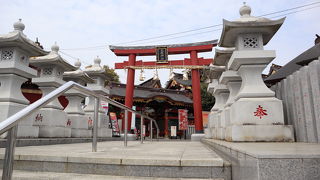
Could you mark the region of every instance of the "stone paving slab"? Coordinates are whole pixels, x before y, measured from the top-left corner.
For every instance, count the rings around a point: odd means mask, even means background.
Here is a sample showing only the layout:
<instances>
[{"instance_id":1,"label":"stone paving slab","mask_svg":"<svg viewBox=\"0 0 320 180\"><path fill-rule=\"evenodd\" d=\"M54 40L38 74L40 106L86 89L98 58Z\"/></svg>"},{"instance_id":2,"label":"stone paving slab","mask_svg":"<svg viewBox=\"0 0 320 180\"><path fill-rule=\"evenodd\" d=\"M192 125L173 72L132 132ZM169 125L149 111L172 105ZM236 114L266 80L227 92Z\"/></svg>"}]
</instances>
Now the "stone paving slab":
<instances>
[{"instance_id":1,"label":"stone paving slab","mask_svg":"<svg viewBox=\"0 0 320 180\"><path fill-rule=\"evenodd\" d=\"M220 145L228 149L230 149L244 153L256 158L320 158L320 143L313 143L291 142L258 142L254 143L236 142L230 142L212 139L205 139L206 142L213 143Z\"/></svg>"},{"instance_id":2,"label":"stone paving slab","mask_svg":"<svg viewBox=\"0 0 320 180\"><path fill-rule=\"evenodd\" d=\"M200 142L172 142L168 141L152 142L144 142L144 144L140 144L140 142L128 142L128 147L124 147L122 141L110 141L106 142L98 142L98 152L91 152L91 143L67 144L38 146L16 147L15 160L47 161L52 162L65 162L88 163L104 164L123 165L144 165L167 166L196 166L223 167L224 161L214 152ZM0 148L0 158L3 159L5 148Z\"/></svg>"},{"instance_id":3,"label":"stone paving slab","mask_svg":"<svg viewBox=\"0 0 320 180\"><path fill-rule=\"evenodd\" d=\"M138 177L122 176L100 175L86 174L66 173L45 172L31 172L27 171L15 170L13 174L13 180L94 180L145 180L223 180L223 178L206 179L192 178L165 178L145 177Z\"/></svg>"}]
</instances>

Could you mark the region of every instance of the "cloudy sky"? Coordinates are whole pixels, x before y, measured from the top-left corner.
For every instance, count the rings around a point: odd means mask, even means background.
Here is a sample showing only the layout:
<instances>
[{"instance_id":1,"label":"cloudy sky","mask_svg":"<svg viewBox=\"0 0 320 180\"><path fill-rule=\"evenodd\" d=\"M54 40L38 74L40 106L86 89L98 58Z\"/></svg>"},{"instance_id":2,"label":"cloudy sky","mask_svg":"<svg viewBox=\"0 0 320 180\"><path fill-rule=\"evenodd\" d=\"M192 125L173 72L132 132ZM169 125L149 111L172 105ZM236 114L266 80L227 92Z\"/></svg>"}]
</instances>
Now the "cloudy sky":
<instances>
[{"instance_id":1,"label":"cloudy sky","mask_svg":"<svg viewBox=\"0 0 320 180\"><path fill-rule=\"evenodd\" d=\"M81 60L84 66L91 64L97 55L102 59L102 63L114 68L114 63L126 60L122 57L117 57L108 49L108 45L140 45L186 43L219 39L222 26L214 27L192 32L132 43L125 43L132 41L206 27L223 23L221 19L233 20L239 18L239 9L242 5L243 0L226 0L220 1L210 0L88 0L0 0L1 4L0 9L0 35L13 30L12 24L21 18L26 27L24 32L30 39L35 40L37 36L45 49L49 51L51 46L56 41L60 47L61 51ZM313 45L316 33L320 34L320 7L320 3L303 8L267 16L272 19L277 19L288 13L295 11L302 11L288 15L284 24L265 49L277 50L277 57L272 63L283 65ZM247 4L252 7L252 15L258 16L320 1L312 0L248 0ZM168 70L160 70L161 82L164 86L169 74ZM117 70L122 83L126 83L126 76L123 70ZM214 52L200 54L199 57L214 57ZM169 59L181 59L189 55L170 56ZM147 70L146 79L151 78L154 70ZM65 59L73 64L75 59L64 55ZM154 57L139 57L136 59L154 60ZM141 83L138 79L139 72L136 72L136 84Z\"/></svg>"}]
</instances>

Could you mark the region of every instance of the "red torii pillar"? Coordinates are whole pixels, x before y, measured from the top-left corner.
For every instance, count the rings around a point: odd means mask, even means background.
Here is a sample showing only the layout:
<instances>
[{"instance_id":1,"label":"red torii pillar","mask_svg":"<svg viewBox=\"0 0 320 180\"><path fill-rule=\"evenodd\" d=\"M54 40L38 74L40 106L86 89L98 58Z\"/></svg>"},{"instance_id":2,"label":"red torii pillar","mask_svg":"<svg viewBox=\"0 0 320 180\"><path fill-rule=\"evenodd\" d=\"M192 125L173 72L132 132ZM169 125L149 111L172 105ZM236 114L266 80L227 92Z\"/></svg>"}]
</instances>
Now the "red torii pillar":
<instances>
[{"instance_id":1,"label":"red torii pillar","mask_svg":"<svg viewBox=\"0 0 320 180\"><path fill-rule=\"evenodd\" d=\"M192 72L192 87L193 101L194 115L195 129L196 133L203 133L203 127L202 108L201 94L200 81L200 77L199 70L197 69L192 69L191 74ZM190 56L192 63L192 65L199 65L197 54L197 51L192 51L190 52Z\"/></svg>"},{"instance_id":2,"label":"red torii pillar","mask_svg":"<svg viewBox=\"0 0 320 180\"><path fill-rule=\"evenodd\" d=\"M127 83L126 88L125 105L128 107L132 108L133 102L134 88L135 70L131 68L128 68L127 71ZM129 66L134 66L135 64L136 58L136 54L130 54L129 57L129 62L128 60ZM131 126L132 113L130 112L128 112L128 127L127 125L128 132L130 132ZM122 128L123 131L125 128L125 124L123 119Z\"/></svg>"}]
</instances>

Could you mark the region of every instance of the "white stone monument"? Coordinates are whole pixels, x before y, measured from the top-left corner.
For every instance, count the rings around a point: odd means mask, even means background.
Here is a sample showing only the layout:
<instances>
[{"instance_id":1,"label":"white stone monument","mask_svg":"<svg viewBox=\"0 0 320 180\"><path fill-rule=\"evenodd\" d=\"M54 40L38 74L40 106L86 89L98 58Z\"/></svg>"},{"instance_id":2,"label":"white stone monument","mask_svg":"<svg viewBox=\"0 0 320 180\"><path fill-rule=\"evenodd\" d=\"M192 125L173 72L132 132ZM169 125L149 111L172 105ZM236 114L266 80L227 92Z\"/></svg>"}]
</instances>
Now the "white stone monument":
<instances>
[{"instance_id":1,"label":"white stone monument","mask_svg":"<svg viewBox=\"0 0 320 180\"><path fill-rule=\"evenodd\" d=\"M65 61L58 53L60 47L55 44L51 48L52 51L46 56L32 57L30 59L30 64L38 68L40 72L40 76L36 78L32 78L32 82L38 85L42 92L42 97L48 94L65 83L66 82L62 80L64 71L76 70L76 68L70 64ZM39 127L39 137L71 137L71 122L68 118L66 112L64 112L63 108L57 97L38 111L33 114L34 124Z\"/></svg>"},{"instance_id":2,"label":"white stone monument","mask_svg":"<svg viewBox=\"0 0 320 180\"><path fill-rule=\"evenodd\" d=\"M225 128L223 127L224 121L222 114L225 105L229 95L229 91L226 85L220 84L218 84L215 88L213 94L216 99L216 100L215 104L211 110L212 111L214 112L213 115L214 132L214 138L219 139L224 139L225 137Z\"/></svg>"},{"instance_id":3,"label":"white stone monument","mask_svg":"<svg viewBox=\"0 0 320 180\"><path fill-rule=\"evenodd\" d=\"M264 50L263 46L267 44L280 27L284 21L284 18L277 20L270 20L266 18L251 16L251 8L245 4L240 9L241 18L235 21L231 21L223 20L223 30L219 44L220 47L235 47L236 49L233 53L228 63L228 70L238 71L242 80L241 87L235 98L235 102L230 106L230 125L227 129L226 134L226 140L231 141L294 141L293 130L291 126L284 125L283 108L281 100L275 98L275 93L268 88L264 83L261 76L263 70L276 56L274 50Z\"/></svg>"},{"instance_id":4,"label":"white stone monument","mask_svg":"<svg viewBox=\"0 0 320 180\"><path fill-rule=\"evenodd\" d=\"M36 77L37 71L29 67L29 57L43 55L48 54L43 50L34 42L27 38L23 31L25 29L25 25L21 22L21 18L18 22L14 23L14 31L4 35L0 35L0 103L0 121L2 121L29 105L29 101L24 97L21 91L21 85L28 80L28 78ZM26 118L19 123L17 137L38 137L39 128L33 126L33 121L28 118Z\"/></svg>"},{"instance_id":5,"label":"white stone monument","mask_svg":"<svg viewBox=\"0 0 320 180\"><path fill-rule=\"evenodd\" d=\"M93 120L88 119L88 118L85 114L84 110L83 110L81 102L85 99L86 95L76 90L72 89L68 91L65 94L69 102L67 106L64 111L68 114L68 118L71 122L71 137L92 137L92 134ZM80 84L84 86L88 83L93 83L94 81L93 79L88 76L85 72L80 69L81 65L81 63L79 60L75 63L75 67L79 69L72 71L64 72L63 77L64 81L73 81Z\"/></svg>"},{"instance_id":6,"label":"white stone monument","mask_svg":"<svg viewBox=\"0 0 320 180\"><path fill-rule=\"evenodd\" d=\"M95 81L92 83L88 83L87 86L89 88L96 92L97 94L106 95L110 92L105 87L105 79L108 78L105 69L100 65L101 61L101 60L98 56L95 60L94 58L94 63L93 65L88 67L83 70ZM106 113L106 111L102 108L101 103L101 101L99 106L98 121L98 137L112 137L112 129L109 128L109 118ZM85 112L88 118L88 120L92 119L93 121L94 109L94 104L95 98L93 97L89 97L89 101L87 105L84 109Z\"/></svg>"}]
</instances>

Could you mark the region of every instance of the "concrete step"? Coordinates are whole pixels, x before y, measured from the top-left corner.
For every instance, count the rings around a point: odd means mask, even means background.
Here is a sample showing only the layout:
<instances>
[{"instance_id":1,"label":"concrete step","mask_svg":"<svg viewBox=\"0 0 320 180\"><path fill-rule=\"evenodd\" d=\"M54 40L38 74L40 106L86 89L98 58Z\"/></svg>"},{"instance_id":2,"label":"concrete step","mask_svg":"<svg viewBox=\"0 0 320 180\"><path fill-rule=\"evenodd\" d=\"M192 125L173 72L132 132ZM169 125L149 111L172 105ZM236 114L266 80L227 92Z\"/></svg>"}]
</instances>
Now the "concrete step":
<instances>
[{"instance_id":1,"label":"concrete step","mask_svg":"<svg viewBox=\"0 0 320 180\"><path fill-rule=\"evenodd\" d=\"M15 170L13 176L13 180L134 180L185 180L223 180L223 178L216 178L212 179L212 178L207 179L199 178L165 178L147 177L143 177L123 176L101 175L87 174L67 173L46 172L33 172L27 171Z\"/></svg>"},{"instance_id":2,"label":"concrete step","mask_svg":"<svg viewBox=\"0 0 320 180\"><path fill-rule=\"evenodd\" d=\"M128 147L123 147L123 142L115 141L110 141L106 142L102 142L98 144L98 152L91 152L91 143L40 146L18 147L16 149L14 167L15 170L33 171L48 172L67 173L90 174L116 176L121 176L175 178L219 178L229 180L231 176L231 169L230 164L222 159L214 152L199 142L145 142L143 145L138 142L128 142ZM0 157L3 159L4 149L0 149Z\"/></svg>"},{"instance_id":3,"label":"concrete step","mask_svg":"<svg viewBox=\"0 0 320 180\"><path fill-rule=\"evenodd\" d=\"M30 146L51 145L56 144L66 144L79 143L83 143L92 142L92 138L18 138L16 144L17 147ZM106 137L102 138L98 138L99 143L100 142L105 141L119 141L123 140L119 137ZM6 147L6 139L0 139L0 148Z\"/></svg>"}]
</instances>

